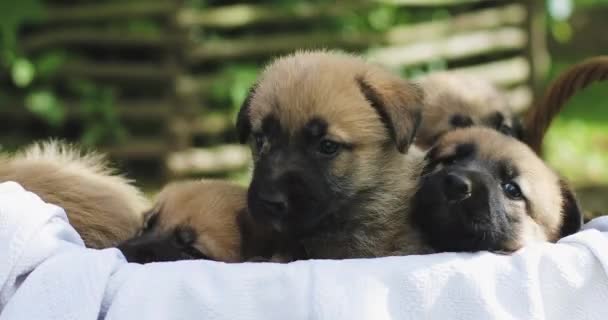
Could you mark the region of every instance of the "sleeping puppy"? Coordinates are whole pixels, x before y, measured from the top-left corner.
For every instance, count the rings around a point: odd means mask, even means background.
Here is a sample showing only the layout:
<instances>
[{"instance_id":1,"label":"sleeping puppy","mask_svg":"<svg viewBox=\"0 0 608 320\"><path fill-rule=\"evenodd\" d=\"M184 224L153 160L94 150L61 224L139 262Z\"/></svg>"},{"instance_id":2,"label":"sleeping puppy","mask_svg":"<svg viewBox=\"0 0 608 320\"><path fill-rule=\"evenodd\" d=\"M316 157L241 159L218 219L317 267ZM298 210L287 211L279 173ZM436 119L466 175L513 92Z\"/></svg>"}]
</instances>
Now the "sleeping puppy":
<instances>
[{"instance_id":1,"label":"sleeping puppy","mask_svg":"<svg viewBox=\"0 0 608 320\"><path fill-rule=\"evenodd\" d=\"M14 181L20 184L27 190L37 194L43 201L63 207L71 224L81 236L86 246L92 248L104 248L111 247L137 234L143 224L143 212L148 206L148 202L139 190L126 179L114 173L103 156L95 153L84 154L75 147L54 141L34 144L18 154L0 156L0 182Z\"/></svg>"},{"instance_id":2,"label":"sleeping puppy","mask_svg":"<svg viewBox=\"0 0 608 320\"><path fill-rule=\"evenodd\" d=\"M423 250L422 242L406 221L410 198L414 193L423 162L423 152L414 148L408 152L421 117L422 93L418 88L405 80L377 66L369 64L356 56L328 51L297 52L276 60L268 66L251 90L238 115L237 128L241 143L250 143L254 161L253 177L248 192L248 207L253 219L303 246L307 258L345 258L382 256Z\"/></svg>"},{"instance_id":3,"label":"sleeping puppy","mask_svg":"<svg viewBox=\"0 0 608 320\"><path fill-rule=\"evenodd\" d=\"M520 121L512 111L505 95L496 87L489 82L470 76L447 72L439 72L431 74L420 80L419 85L424 89L424 104L422 121L416 137L416 145L424 149L429 149L441 135L452 129L477 125L484 126L495 129L503 133L522 139L523 131Z\"/></svg>"},{"instance_id":4,"label":"sleeping puppy","mask_svg":"<svg viewBox=\"0 0 608 320\"><path fill-rule=\"evenodd\" d=\"M435 251L474 251L485 250L499 252L512 252L533 241L554 241L578 231L582 224L582 214L572 191L564 181L554 172L525 144L513 138L487 128L475 127L451 131L442 136L427 155L427 164L420 182L420 187L413 200L411 220L423 233L425 238Z\"/></svg>"},{"instance_id":5,"label":"sleeping puppy","mask_svg":"<svg viewBox=\"0 0 608 320\"><path fill-rule=\"evenodd\" d=\"M142 233L118 246L129 262L143 263L195 259L204 259L228 262L238 262L250 260L263 261L279 261L280 257L275 249L270 230L260 227L251 220L246 209L246 188L232 183L218 180L189 180L170 183L159 194L153 208L146 213L146 224Z\"/></svg>"}]
</instances>

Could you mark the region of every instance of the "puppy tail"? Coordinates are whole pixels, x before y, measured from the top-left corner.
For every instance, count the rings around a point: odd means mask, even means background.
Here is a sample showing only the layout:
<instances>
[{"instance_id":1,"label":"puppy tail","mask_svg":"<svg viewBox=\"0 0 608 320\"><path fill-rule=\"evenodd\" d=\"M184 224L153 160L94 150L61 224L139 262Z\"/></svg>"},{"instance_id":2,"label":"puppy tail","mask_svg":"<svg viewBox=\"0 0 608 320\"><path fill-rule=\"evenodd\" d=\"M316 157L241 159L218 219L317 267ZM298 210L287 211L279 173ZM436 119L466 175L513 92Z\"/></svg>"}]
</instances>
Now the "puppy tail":
<instances>
[{"instance_id":1,"label":"puppy tail","mask_svg":"<svg viewBox=\"0 0 608 320\"><path fill-rule=\"evenodd\" d=\"M598 56L586 60L573 66L564 72L555 80L550 85L541 101L528 111L524 119L524 129L525 131L524 140L537 154L541 154L541 148L544 137L552 121L555 117L562 109L565 104L574 94L590 85L590 84L608 79L608 56Z\"/></svg>"}]
</instances>

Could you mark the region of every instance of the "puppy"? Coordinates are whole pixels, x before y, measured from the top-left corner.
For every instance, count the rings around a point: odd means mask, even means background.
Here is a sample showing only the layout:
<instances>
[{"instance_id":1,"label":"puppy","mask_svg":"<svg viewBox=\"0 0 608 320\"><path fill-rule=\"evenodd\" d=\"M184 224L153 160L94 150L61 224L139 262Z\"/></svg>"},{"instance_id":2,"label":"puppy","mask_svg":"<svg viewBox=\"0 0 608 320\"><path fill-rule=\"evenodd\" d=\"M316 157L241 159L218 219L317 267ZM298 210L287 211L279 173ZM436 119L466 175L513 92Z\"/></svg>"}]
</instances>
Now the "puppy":
<instances>
[{"instance_id":1,"label":"puppy","mask_svg":"<svg viewBox=\"0 0 608 320\"><path fill-rule=\"evenodd\" d=\"M246 188L229 182L214 180L191 180L171 183L160 192L152 209L146 214L147 222L142 234L117 246L130 262L143 263L195 259L204 259L228 262L239 262L253 259L257 261L280 260L273 247L271 231L260 227L251 220L246 209Z\"/></svg>"},{"instance_id":2,"label":"puppy","mask_svg":"<svg viewBox=\"0 0 608 320\"><path fill-rule=\"evenodd\" d=\"M523 129L519 120L512 112L506 97L499 89L488 82L474 77L448 72L440 72L431 74L420 80L419 85L424 89L424 104L422 121L416 137L416 145L424 149L430 148L439 136L452 129L477 125L489 127L522 140Z\"/></svg>"},{"instance_id":3,"label":"puppy","mask_svg":"<svg viewBox=\"0 0 608 320\"><path fill-rule=\"evenodd\" d=\"M148 206L148 202L138 189L131 185L129 181L115 173L102 155L95 153L84 154L75 147L53 141L33 145L14 155L1 155L0 160L0 181L16 181L27 190L37 194L46 202L53 203L65 209L69 220L84 241L87 247L96 248L104 248L111 247L137 234L143 225L143 212Z\"/></svg>"},{"instance_id":4,"label":"puppy","mask_svg":"<svg viewBox=\"0 0 608 320\"><path fill-rule=\"evenodd\" d=\"M572 191L564 181L555 173L524 143L491 129L478 127L454 130L446 133L427 154L427 163L412 205L411 221L423 234L426 240L436 252L451 251L473 251L486 250L498 252L512 252L533 241L554 241L578 231L582 224L583 216Z\"/></svg>"},{"instance_id":5,"label":"puppy","mask_svg":"<svg viewBox=\"0 0 608 320\"><path fill-rule=\"evenodd\" d=\"M297 245L301 245L307 258L345 258L382 256L423 250L423 244L413 230L408 232L409 224L406 220L410 198L414 193L422 167L423 152L414 148L408 152L421 117L422 93L418 88L405 80L377 66L369 64L356 56L328 51L297 52L276 60L268 66L250 92L242 106L237 119L237 129L241 143L250 143L254 161L253 176L248 192L248 209L255 220L292 239Z\"/></svg>"}]
</instances>

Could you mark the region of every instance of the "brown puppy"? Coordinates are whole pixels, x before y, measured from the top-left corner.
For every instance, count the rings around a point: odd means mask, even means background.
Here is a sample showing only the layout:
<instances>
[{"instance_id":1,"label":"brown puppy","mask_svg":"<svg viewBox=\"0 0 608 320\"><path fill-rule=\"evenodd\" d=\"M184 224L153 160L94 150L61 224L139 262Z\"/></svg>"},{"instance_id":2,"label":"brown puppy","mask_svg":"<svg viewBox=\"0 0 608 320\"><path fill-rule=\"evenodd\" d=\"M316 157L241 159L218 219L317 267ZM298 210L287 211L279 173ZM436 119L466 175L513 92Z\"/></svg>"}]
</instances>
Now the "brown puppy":
<instances>
[{"instance_id":1,"label":"brown puppy","mask_svg":"<svg viewBox=\"0 0 608 320\"><path fill-rule=\"evenodd\" d=\"M420 187L413 200L411 219L415 226L421 230L435 251L472 251L487 250L501 252L512 252L531 242L538 241L554 241L578 231L582 224L582 213L570 188L525 144L511 137L487 128L473 127L451 131L442 136L427 155L427 164L420 182Z\"/></svg>"},{"instance_id":2,"label":"brown puppy","mask_svg":"<svg viewBox=\"0 0 608 320\"><path fill-rule=\"evenodd\" d=\"M138 233L143 224L143 212L149 204L139 190L132 186L128 180L114 173L103 156L95 153L84 154L74 147L56 141L35 144L14 155L4 155L0 157L0 181L16 181L28 190L35 193L47 202L55 204L65 209L70 222L82 237L87 247L96 248L112 247Z\"/></svg>"},{"instance_id":3,"label":"brown puppy","mask_svg":"<svg viewBox=\"0 0 608 320\"><path fill-rule=\"evenodd\" d=\"M488 82L474 77L448 72L437 72L429 75L419 81L420 86L424 89L424 103L422 121L416 137L416 145L424 149L431 147L438 137L451 129L476 125L486 126L521 139L523 134L521 125L518 118L512 113L506 97L499 89Z\"/></svg>"},{"instance_id":4,"label":"brown puppy","mask_svg":"<svg viewBox=\"0 0 608 320\"><path fill-rule=\"evenodd\" d=\"M253 178L248 193L248 207L254 220L272 227L279 233L292 237L297 244L303 246L308 258L343 258L384 256L398 253L419 252L423 246L414 232L407 232L409 225L406 218L410 198L402 195L413 195L421 168L423 154L418 150L408 150L420 120L422 94L417 87L381 68L367 63L355 56L334 52L318 51L314 52L301 52L278 59L267 67L245 101L238 115L237 128L242 143L250 142L254 160Z\"/></svg>"},{"instance_id":5,"label":"brown puppy","mask_svg":"<svg viewBox=\"0 0 608 320\"><path fill-rule=\"evenodd\" d=\"M214 180L191 180L170 183L158 195L155 205L147 214L147 222L142 234L120 245L119 248L130 262L142 263L194 259L206 259L229 262L239 262L255 258L261 260L271 260L274 253L272 246L270 231L259 227L250 219L246 209L246 188L229 182Z\"/></svg>"}]
</instances>

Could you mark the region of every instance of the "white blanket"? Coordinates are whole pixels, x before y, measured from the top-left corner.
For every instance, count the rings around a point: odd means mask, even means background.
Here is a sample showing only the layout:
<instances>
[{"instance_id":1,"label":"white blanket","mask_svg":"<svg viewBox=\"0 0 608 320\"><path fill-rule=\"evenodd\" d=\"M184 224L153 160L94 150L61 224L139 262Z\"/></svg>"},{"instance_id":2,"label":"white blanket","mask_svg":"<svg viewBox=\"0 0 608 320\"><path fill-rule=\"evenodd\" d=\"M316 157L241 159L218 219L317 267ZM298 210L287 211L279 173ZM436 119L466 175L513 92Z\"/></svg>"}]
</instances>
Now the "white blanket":
<instances>
[{"instance_id":1,"label":"white blanket","mask_svg":"<svg viewBox=\"0 0 608 320\"><path fill-rule=\"evenodd\" d=\"M282 319L604 319L608 319L608 232L608 218L595 219L589 229L564 239L558 244L540 244L527 247L510 256L486 253L466 254L443 254L358 260L297 262L285 265L275 264L226 264L214 262L194 261L140 265L127 263L116 249L98 250L85 249L81 240L69 224L62 209L45 203L15 183L0 184L0 319Z\"/></svg>"}]
</instances>

